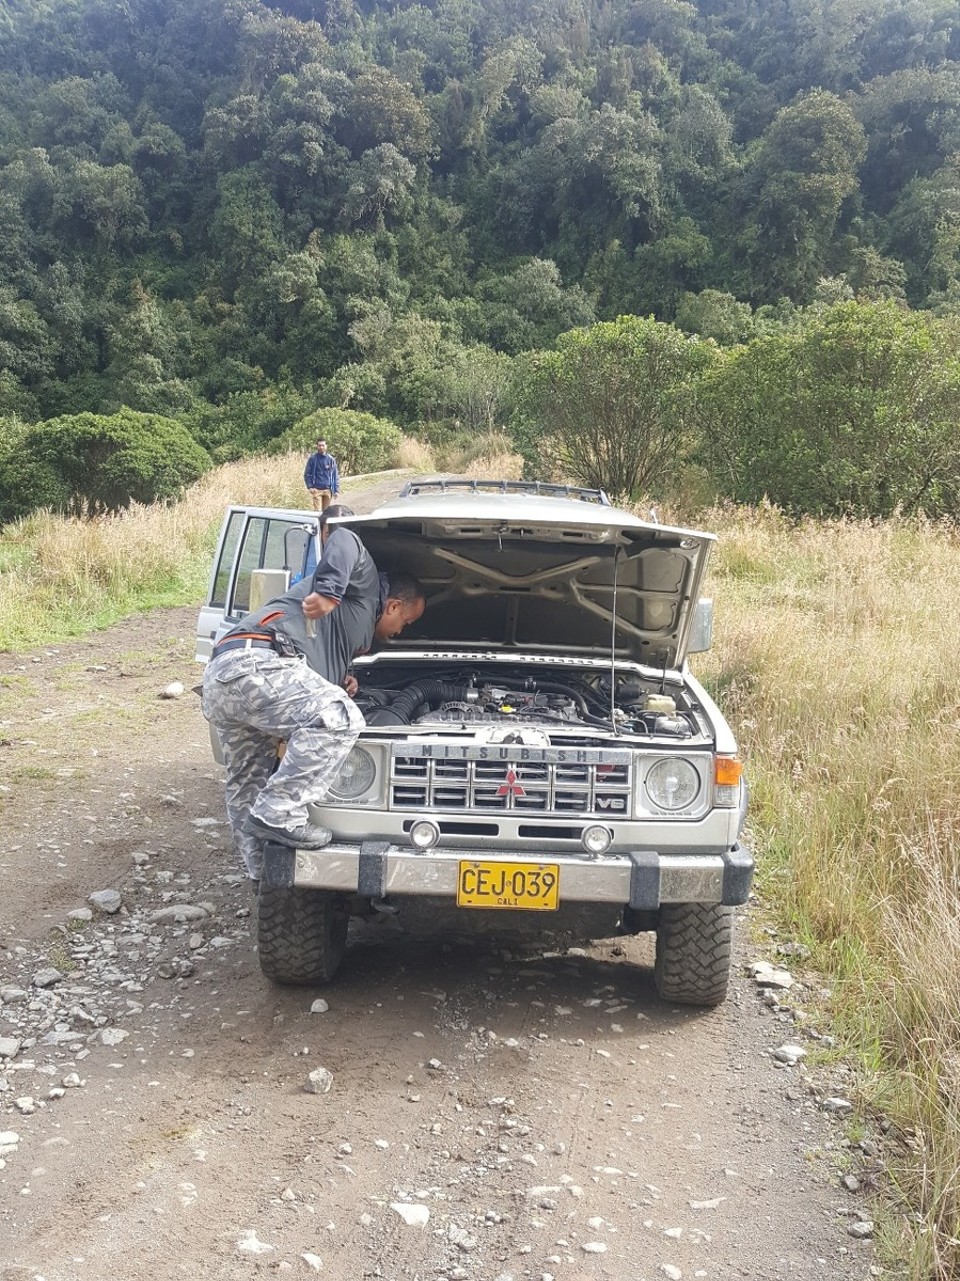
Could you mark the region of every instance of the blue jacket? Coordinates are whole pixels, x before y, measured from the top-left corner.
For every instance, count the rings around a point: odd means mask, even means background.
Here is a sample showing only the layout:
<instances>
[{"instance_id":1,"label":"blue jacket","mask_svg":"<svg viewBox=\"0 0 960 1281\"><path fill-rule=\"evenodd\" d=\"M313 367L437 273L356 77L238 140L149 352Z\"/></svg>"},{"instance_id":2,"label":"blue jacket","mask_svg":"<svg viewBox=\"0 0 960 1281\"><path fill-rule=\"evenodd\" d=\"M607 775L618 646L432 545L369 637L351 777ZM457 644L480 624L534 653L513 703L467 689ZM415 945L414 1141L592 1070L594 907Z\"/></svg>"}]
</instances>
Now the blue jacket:
<instances>
[{"instance_id":1,"label":"blue jacket","mask_svg":"<svg viewBox=\"0 0 960 1281\"><path fill-rule=\"evenodd\" d=\"M304 481L307 489L329 489L333 496L339 493L339 480L336 460L329 453L325 454L315 452L309 457L304 474Z\"/></svg>"}]
</instances>

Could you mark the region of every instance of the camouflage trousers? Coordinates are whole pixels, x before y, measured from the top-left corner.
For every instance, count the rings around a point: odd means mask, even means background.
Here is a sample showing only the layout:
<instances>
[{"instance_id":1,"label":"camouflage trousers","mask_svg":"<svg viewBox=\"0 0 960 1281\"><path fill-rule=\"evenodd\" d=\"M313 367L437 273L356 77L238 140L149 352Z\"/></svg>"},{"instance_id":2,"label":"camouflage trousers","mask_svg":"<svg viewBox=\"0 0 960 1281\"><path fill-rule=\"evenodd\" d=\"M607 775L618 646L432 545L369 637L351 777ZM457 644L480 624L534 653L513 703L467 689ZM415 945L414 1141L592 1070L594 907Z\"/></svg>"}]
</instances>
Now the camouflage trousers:
<instances>
[{"instance_id":1,"label":"camouflage trousers","mask_svg":"<svg viewBox=\"0 0 960 1281\"><path fill-rule=\"evenodd\" d=\"M203 674L202 712L218 732L226 769L226 809L236 846L249 876L259 878L262 866L260 840L243 829L249 813L274 826L293 828L308 822L308 806L320 804L364 726L363 716L343 690L315 673L302 658L284 658L260 648L231 650L209 662ZM278 741L285 740L285 753L277 766Z\"/></svg>"}]
</instances>

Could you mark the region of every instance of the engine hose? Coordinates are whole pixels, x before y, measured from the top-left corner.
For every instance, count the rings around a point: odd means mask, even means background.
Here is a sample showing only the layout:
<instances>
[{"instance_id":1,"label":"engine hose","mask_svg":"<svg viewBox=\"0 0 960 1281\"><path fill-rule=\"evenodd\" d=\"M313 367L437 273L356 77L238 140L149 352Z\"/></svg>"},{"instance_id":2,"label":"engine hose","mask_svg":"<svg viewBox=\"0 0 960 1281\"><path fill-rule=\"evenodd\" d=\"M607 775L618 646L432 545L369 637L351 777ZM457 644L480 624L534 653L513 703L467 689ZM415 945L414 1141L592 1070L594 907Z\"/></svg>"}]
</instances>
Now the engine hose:
<instances>
[{"instance_id":1,"label":"engine hose","mask_svg":"<svg viewBox=\"0 0 960 1281\"><path fill-rule=\"evenodd\" d=\"M377 708L366 716L366 724L371 725L398 725L409 724L413 714L422 703L430 700L445 701L465 701L470 687L449 684L437 680L427 679L406 687L389 706Z\"/></svg>"},{"instance_id":2,"label":"engine hose","mask_svg":"<svg viewBox=\"0 0 960 1281\"><path fill-rule=\"evenodd\" d=\"M553 681L546 681L538 679L536 683L537 692L564 694L575 701L582 715L586 717L592 713L583 693L571 686L561 682Z\"/></svg>"}]
</instances>

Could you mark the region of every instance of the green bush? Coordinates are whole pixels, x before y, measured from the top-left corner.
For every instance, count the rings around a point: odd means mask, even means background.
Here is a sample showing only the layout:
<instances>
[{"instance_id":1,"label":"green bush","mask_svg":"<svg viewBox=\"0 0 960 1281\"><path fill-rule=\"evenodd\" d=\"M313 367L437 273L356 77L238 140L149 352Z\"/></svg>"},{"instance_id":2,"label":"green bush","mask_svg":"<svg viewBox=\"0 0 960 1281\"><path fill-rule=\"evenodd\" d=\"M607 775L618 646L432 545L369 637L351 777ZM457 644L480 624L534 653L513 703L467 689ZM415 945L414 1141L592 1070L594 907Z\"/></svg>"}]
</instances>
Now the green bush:
<instances>
[{"instance_id":1,"label":"green bush","mask_svg":"<svg viewBox=\"0 0 960 1281\"><path fill-rule=\"evenodd\" d=\"M58 418L30 426L5 451L0 463L0 522L15 519L43 506L77 516L96 515L122 510L135 501L144 504L175 498L209 468L212 462L180 423L169 418L125 409L108 417L88 413Z\"/></svg>"},{"instance_id":2,"label":"green bush","mask_svg":"<svg viewBox=\"0 0 960 1281\"><path fill-rule=\"evenodd\" d=\"M222 405L202 401L180 418L194 439L217 462L228 462L273 447L273 442L314 407L317 402L313 387L295 388L286 381L232 393Z\"/></svg>"},{"instance_id":3,"label":"green bush","mask_svg":"<svg viewBox=\"0 0 960 1281\"><path fill-rule=\"evenodd\" d=\"M690 390L717 357L714 343L690 340L676 327L636 316L621 316L615 320L561 334L555 350L523 354L513 372L517 402L511 425L513 437L528 469L533 467L543 475L569 476L583 485L605 489L614 499L636 498L659 487L684 455L690 434Z\"/></svg>"},{"instance_id":4,"label":"green bush","mask_svg":"<svg viewBox=\"0 0 960 1281\"><path fill-rule=\"evenodd\" d=\"M341 475L358 474L386 469L397 465L397 456L403 437L402 431L393 423L366 413L344 409L321 408L303 418L278 439L277 448L310 453L318 439L325 439L331 454L336 458Z\"/></svg>"},{"instance_id":5,"label":"green bush","mask_svg":"<svg viewBox=\"0 0 960 1281\"><path fill-rule=\"evenodd\" d=\"M931 515L955 515L960 487L960 364L955 326L922 313L908 313L891 302L867 303L847 301L819 311L810 308L800 328L759 338L725 354L699 386L697 404L703 460L723 493L739 502L756 503L766 498L794 514L849 515L871 518L922 510Z\"/></svg>"}]
</instances>

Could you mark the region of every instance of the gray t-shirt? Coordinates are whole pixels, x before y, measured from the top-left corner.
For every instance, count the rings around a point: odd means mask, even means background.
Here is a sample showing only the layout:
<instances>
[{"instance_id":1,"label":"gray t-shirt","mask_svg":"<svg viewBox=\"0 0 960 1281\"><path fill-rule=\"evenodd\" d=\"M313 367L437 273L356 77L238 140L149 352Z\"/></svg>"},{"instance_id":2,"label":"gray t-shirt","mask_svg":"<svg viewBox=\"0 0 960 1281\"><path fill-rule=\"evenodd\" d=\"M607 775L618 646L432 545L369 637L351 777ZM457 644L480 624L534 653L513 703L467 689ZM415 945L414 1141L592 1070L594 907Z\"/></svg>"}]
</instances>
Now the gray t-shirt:
<instances>
[{"instance_id":1,"label":"gray t-shirt","mask_svg":"<svg viewBox=\"0 0 960 1281\"><path fill-rule=\"evenodd\" d=\"M351 530L341 526L332 530L326 541L320 561L312 577L293 585L287 592L244 616L227 635L255 632L268 632L286 636L298 653L302 654L312 669L334 684L341 684L354 657L372 646L374 629L381 605L381 585L377 567L359 539ZM313 591L340 600L339 606L328 615L311 623L302 612L302 601Z\"/></svg>"}]
</instances>

